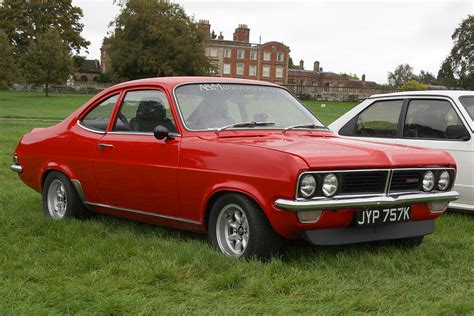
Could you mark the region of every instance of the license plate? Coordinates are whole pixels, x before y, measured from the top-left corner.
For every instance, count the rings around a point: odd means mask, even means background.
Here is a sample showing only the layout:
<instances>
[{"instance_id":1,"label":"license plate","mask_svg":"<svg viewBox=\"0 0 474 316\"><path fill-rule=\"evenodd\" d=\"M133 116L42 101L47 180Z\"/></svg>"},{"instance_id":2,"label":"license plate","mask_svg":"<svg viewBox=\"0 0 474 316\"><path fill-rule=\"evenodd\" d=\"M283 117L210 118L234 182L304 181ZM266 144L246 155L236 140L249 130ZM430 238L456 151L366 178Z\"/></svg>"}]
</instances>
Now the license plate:
<instances>
[{"instance_id":1,"label":"license plate","mask_svg":"<svg viewBox=\"0 0 474 316\"><path fill-rule=\"evenodd\" d=\"M402 207L390 208L378 210L366 210L357 212L356 221L356 226L363 226L376 225L388 223L405 222L411 220L411 210L410 206L406 206Z\"/></svg>"}]
</instances>

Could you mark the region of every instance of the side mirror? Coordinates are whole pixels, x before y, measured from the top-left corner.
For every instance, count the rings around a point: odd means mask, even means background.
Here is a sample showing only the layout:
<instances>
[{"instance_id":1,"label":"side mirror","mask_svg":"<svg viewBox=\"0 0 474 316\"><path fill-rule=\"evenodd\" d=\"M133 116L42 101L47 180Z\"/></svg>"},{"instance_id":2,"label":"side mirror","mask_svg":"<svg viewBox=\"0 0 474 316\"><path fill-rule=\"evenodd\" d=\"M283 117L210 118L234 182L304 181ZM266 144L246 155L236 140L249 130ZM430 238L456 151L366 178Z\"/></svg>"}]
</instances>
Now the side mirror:
<instances>
[{"instance_id":1,"label":"side mirror","mask_svg":"<svg viewBox=\"0 0 474 316\"><path fill-rule=\"evenodd\" d=\"M170 140L174 138L171 136L170 135L170 131L165 127L161 125L159 125L155 127L154 131L154 135L158 140L162 140L166 138L166 140Z\"/></svg>"},{"instance_id":2,"label":"side mirror","mask_svg":"<svg viewBox=\"0 0 474 316\"><path fill-rule=\"evenodd\" d=\"M446 128L446 135L451 139L459 139L468 140L471 138L470 137L466 129L463 125L451 125Z\"/></svg>"}]
</instances>

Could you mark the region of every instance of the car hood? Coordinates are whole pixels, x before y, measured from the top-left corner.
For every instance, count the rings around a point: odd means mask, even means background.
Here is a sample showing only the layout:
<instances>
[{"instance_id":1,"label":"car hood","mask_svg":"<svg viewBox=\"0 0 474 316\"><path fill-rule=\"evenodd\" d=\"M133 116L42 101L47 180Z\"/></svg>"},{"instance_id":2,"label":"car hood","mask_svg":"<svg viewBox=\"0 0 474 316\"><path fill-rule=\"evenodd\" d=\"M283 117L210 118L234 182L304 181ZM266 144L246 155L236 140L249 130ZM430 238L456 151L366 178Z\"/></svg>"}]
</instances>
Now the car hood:
<instances>
[{"instance_id":1,"label":"car hood","mask_svg":"<svg viewBox=\"0 0 474 316\"><path fill-rule=\"evenodd\" d=\"M454 166L454 161L448 153L438 150L387 144L355 140L338 137L331 133L315 133L301 134L291 133L284 134L277 134L242 136L233 135L226 137L216 137L214 141L240 145L257 147L286 153L298 156L304 160L310 168L325 170L333 169L368 168L426 167L447 166Z\"/></svg>"}]
</instances>

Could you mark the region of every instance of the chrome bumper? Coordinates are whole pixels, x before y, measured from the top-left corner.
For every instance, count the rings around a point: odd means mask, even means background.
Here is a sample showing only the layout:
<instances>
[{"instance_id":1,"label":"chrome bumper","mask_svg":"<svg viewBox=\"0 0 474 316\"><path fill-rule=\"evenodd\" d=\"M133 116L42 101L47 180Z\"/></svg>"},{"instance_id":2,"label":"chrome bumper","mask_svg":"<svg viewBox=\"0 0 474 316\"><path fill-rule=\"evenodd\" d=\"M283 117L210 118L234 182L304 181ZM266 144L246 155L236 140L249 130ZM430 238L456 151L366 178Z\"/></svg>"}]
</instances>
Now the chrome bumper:
<instances>
[{"instance_id":1,"label":"chrome bumper","mask_svg":"<svg viewBox=\"0 0 474 316\"><path fill-rule=\"evenodd\" d=\"M450 202L459 199L459 193L454 191L450 191L448 192L420 193L399 194L395 196L395 194L387 196L386 195L378 196L347 198L342 197L330 198L323 198L308 200L293 200L279 199L275 201L275 206L281 209L291 211L316 210L330 210L348 208L385 208L403 205L427 203L432 202Z\"/></svg>"},{"instance_id":2,"label":"chrome bumper","mask_svg":"<svg viewBox=\"0 0 474 316\"><path fill-rule=\"evenodd\" d=\"M23 170L22 166L18 164L12 164L10 168L11 168L11 170L17 173L21 173Z\"/></svg>"}]
</instances>

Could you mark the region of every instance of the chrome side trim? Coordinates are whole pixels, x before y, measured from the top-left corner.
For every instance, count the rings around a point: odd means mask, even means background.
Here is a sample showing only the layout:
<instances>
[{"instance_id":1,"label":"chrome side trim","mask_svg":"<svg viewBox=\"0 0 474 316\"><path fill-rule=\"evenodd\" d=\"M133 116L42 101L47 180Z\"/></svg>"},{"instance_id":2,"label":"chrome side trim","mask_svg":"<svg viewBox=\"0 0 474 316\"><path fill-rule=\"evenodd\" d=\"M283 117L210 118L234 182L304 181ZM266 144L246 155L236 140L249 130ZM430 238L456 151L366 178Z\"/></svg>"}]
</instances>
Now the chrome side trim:
<instances>
[{"instance_id":1,"label":"chrome side trim","mask_svg":"<svg viewBox=\"0 0 474 316\"><path fill-rule=\"evenodd\" d=\"M23 171L23 167L21 165L17 164L12 164L10 168L11 168L11 170L17 173L21 173Z\"/></svg>"},{"instance_id":2,"label":"chrome side trim","mask_svg":"<svg viewBox=\"0 0 474 316\"><path fill-rule=\"evenodd\" d=\"M112 132L108 132L108 134L125 135L131 135L148 136L154 136L154 133L148 132L137 132L119 131L110 131ZM182 134L171 132L168 134L173 137L180 137L181 135Z\"/></svg>"},{"instance_id":3,"label":"chrome side trim","mask_svg":"<svg viewBox=\"0 0 474 316\"><path fill-rule=\"evenodd\" d=\"M77 124L77 125L81 127L81 128L90 132L96 133L99 134L106 134L106 132L104 131L100 131L91 129L82 125L80 121L78 119Z\"/></svg>"},{"instance_id":4,"label":"chrome side trim","mask_svg":"<svg viewBox=\"0 0 474 316\"><path fill-rule=\"evenodd\" d=\"M165 219L182 222L198 225L201 225L201 222L171 216L148 212L119 207L102 204L99 203L85 202L87 205L100 207L118 210L121 211L133 213L143 215L151 216L160 218Z\"/></svg>"},{"instance_id":5,"label":"chrome side trim","mask_svg":"<svg viewBox=\"0 0 474 316\"><path fill-rule=\"evenodd\" d=\"M86 198L82 188L82 186L79 180L75 179L71 179L71 182L76 190L80 199L81 199L82 203L86 203Z\"/></svg>"},{"instance_id":6,"label":"chrome side trim","mask_svg":"<svg viewBox=\"0 0 474 316\"><path fill-rule=\"evenodd\" d=\"M391 207L403 205L433 202L450 202L459 199L459 193L455 191L450 191L448 192L422 193L418 193L395 195L359 198L345 198L341 197L337 198L323 198L303 201L301 200L293 200L279 199L275 201L275 206L281 209L291 211L316 210L326 210L348 208L352 208Z\"/></svg>"}]
</instances>

